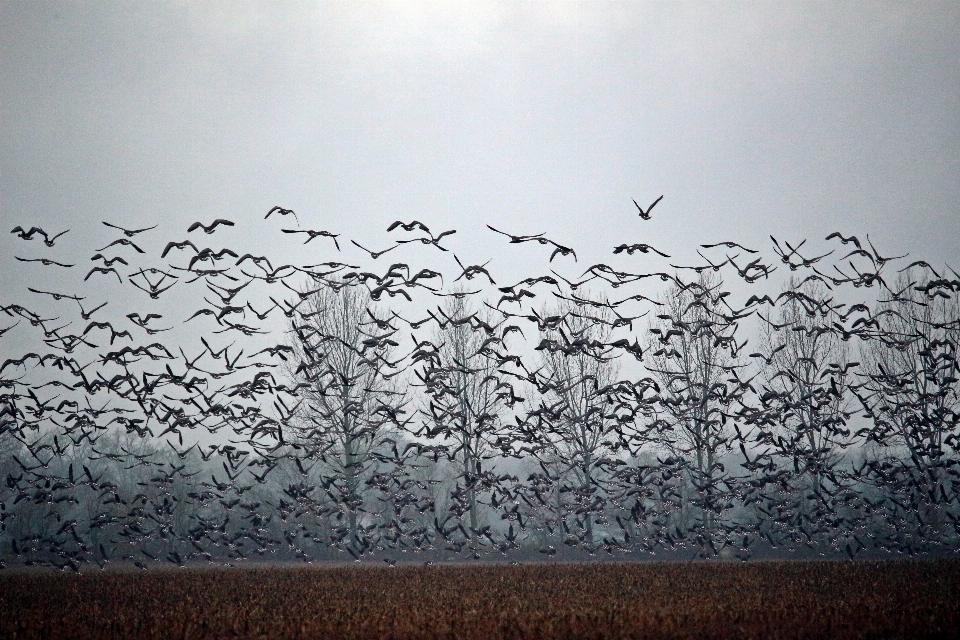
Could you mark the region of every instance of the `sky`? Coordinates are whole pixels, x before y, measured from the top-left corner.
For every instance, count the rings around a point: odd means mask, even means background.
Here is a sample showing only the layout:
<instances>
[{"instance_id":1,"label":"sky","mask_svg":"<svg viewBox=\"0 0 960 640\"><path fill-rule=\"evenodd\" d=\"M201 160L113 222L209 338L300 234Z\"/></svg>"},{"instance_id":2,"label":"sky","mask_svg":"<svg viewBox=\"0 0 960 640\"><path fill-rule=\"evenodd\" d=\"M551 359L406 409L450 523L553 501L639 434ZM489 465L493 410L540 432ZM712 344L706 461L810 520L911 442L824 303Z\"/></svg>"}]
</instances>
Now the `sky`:
<instances>
[{"instance_id":1,"label":"sky","mask_svg":"<svg viewBox=\"0 0 960 640\"><path fill-rule=\"evenodd\" d=\"M211 294L201 281L153 300L130 286L134 266L122 270L127 283L101 273L82 279L97 252L143 265L185 264L190 253L159 256L169 240L185 240L267 256L277 265L342 261L381 273L394 260L456 274L455 253L466 264L485 264L501 286L554 269L573 281L594 262L632 271L674 271L669 265L701 264L698 245L732 240L770 255L771 235L795 245L807 238L806 256L841 248L824 240L832 232L871 238L878 252L960 266L960 1L942 2L495 2L158 2L0 0L0 305L21 304L75 333L85 325L77 316L108 300L97 316L135 334L108 347L102 328L93 333L100 352L161 339L185 361L227 348L233 361L258 353L206 316L183 323ZM456 229L442 241L447 253L411 241L375 262L349 240L381 250L405 234L386 230L396 220L424 222L435 233ZM39 331L23 318L0 314L0 360L41 349ZM550 260L551 246L512 243L486 225L517 235L541 233L578 253ZM128 312L160 312L171 333L148 334L123 319ZM15 226L67 232L51 247L10 234ZM142 259L101 221L132 229L158 226L133 240L146 251ZM645 242L672 256L613 254L614 246ZM257 309L292 292L256 281ZM306 243L282 229L325 230L338 235L339 251L328 237ZM30 363L0 370L2 376L59 375ZM236 222L208 236L187 227L220 218ZM274 312L263 326L276 330L261 339L277 344L286 319ZM26 287L82 295L81 305L32 293ZM121 365L84 355L81 364L117 369ZM645 208L662 196L648 221L639 217L633 199ZM276 205L296 211L297 218L264 215ZM47 388L41 394L52 403L63 389ZM24 262L50 258L75 267ZM641 324L633 337L650 344ZM528 331L528 353L538 336Z\"/></svg>"},{"instance_id":2,"label":"sky","mask_svg":"<svg viewBox=\"0 0 960 640\"><path fill-rule=\"evenodd\" d=\"M443 242L466 262L483 263L504 279L559 268L572 278L594 261L636 266L649 256L611 257L614 245L644 241L691 265L698 244L729 240L768 249L770 235L818 248L831 231L870 236L881 254L904 254L960 268L960 4L953 2L656 2L343 2L285 3L151 2L0 2L0 189L1 299L21 301L25 281L57 280L56 270L11 260L41 252L6 232L16 225L72 230L46 256L82 260L117 236L101 220L131 228L158 224L152 252L169 239L184 240L189 223L225 217L238 223L214 237L283 255L292 239L278 231L292 221L262 218L275 204L296 210L301 227L340 233L341 254L323 237L300 250L305 260L363 260L349 238L373 249L390 245L389 223L419 219L434 231L459 230ZM517 234L541 233L577 251L577 264L531 245L516 246L486 228L486 224ZM645 207L663 194L649 222L639 219L633 199ZM391 255L412 260L420 245L406 245Z\"/></svg>"}]
</instances>

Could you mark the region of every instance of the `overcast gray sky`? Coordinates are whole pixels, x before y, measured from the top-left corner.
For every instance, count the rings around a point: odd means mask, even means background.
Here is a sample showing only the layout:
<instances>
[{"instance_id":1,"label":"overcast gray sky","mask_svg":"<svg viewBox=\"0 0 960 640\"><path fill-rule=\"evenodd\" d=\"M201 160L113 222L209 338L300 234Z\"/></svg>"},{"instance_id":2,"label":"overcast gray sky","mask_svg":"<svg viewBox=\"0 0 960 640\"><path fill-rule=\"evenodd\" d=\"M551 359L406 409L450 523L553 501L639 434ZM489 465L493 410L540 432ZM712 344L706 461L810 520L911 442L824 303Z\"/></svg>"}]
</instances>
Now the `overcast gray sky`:
<instances>
[{"instance_id":1,"label":"overcast gray sky","mask_svg":"<svg viewBox=\"0 0 960 640\"><path fill-rule=\"evenodd\" d=\"M692 256L696 244L730 239L767 248L769 235L820 242L830 231L870 235L881 253L904 253L957 267L960 236L960 3L668 2L299 3L17 2L0 2L0 219L4 224L3 297L9 300L25 265L10 261L11 248L27 251L7 230L18 224L73 230L62 242L64 254L113 237L99 219L129 226L162 225L162 239L182 239L190 221L226 217L248 226L228 232L265 247L285 247L290 237L260 232L263 214L274 205L294 208L305 228L326 229L377 247L387 246L386 226L395 219L420 219L436 230L459 229L445 244L475 263L492 257L491 270L509 270L533 254L484 229L485 222L516 233L541 232L578 250L580 267L609 259L613 245L645 241L677 257ZM665 194L650 222L639 221L631 199L646 205ZM342 256L359 259L360 251L345 247ZM322 260L337 258L324 244Z\"/></svg>"}]
</instances>

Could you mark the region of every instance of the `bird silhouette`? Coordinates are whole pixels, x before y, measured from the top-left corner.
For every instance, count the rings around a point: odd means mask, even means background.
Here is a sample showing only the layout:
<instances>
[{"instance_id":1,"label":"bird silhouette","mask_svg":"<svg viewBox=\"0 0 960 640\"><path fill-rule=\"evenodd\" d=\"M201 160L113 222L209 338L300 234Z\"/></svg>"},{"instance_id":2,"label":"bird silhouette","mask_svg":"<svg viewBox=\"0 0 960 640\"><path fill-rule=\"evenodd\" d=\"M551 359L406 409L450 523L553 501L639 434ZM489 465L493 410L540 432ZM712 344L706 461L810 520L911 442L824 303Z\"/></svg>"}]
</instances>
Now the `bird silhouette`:
<instances>
[{"instance_id":1,"label":"bird silhouette","mask_svg":"<svg viewBox=\"0 0 960 640\"><path fill-rule=\"evenodd\" d=\"M145 251L130 240L126 238L121 238L114 241L104 247L96 250L100 252L104 251L110 247L118 245L129 246L139 253L144 255Z\"/></svg>"},{"instance_id":2,"label":"bird silhouette","mask_svg":"<svg viewBox=\"0 0 960 640\"><path fill-rule=\"evenodd\" d=\"M305 233L309 236L304 242L305 245L314 239L314 238L322 236L331 238L333 240L338 251L341 250L337 241L338 235L327 231L302 230L282 229L280 230L284 233L290 234Z\"/></svg>"},{"instance_id":3,"label":"bird silhouette","mask_svg":"<svg viewBox=\"0 0 960 640\"><path fill-rule=\"evenodd\" d=\"M282 216L293 215L299 225L299 221L296 214L293 210L289 209L285 209L278 206L274 206L266 214L264 219L268 219L273 213L277 213Z\"/></svg>"},{"instance_id":4,"label":"bird silhouette","mask_svg":"<svg viewBox=\"0 0 960 640\"><path fill-rule=\"evenodd\" d=\"M421 230L429 234L430 232L429 228L422 223L416 220L409 223L405 223L399 220L397 220L390 225L387 229L387 232L391 232L398 227L400 227L407 231L411 231L417 229Z\"/></svg>"},{"instance_id":5,"label":"bird silhouette","mask_svg":"<svg viewBox=\"0 0 960 640\"><path fill-rule=\"evenodd\" d=\"M15 256L15 259L22 262L30 263L35 262L39 262L45 266L58 266L68 268L72 267L75 265L62 263L46 258L28 259Z\"/></svg>"},{"instance_id":6,"label":"bird silhouette","mask_svg":"<svg viewBox=\"0 0 960 640\"><path fill-rule=\"evenodd\" d=\"M830 234L824 239L828 240L828 241L834 238L838 238L843 244L847 244L852 242L858 249L862 249L861 243L856 236L845 237L838 232L834 232Z\"/></svg>"},{"instance_id":7,"label":"bird silhouette","mask_svg":"<svg viewBox=\"0 0 960 640\"><path fill-rule=\"evenodd\" d=\"M521 243L538 239L546 234L542 233L531 235L522 235L518 236L507 233L497 229L488 224L486 226L493 231L499 234L504 235L510 238L511 243Z\"/></svg>"},{"instance_id":8,"label":"bird silhouette","mask_svg":"<svg viewBox=\"0 0 960 640\"><path fill-rule=\"evenodd\" d=\"M20 226L17 226L12 229L10 233L14 234L18 234L21 239L28 240L32 240L34 235L38 233L42 235L46 238L47 236L46 232L41 227L32 227L26 231Z\"/></svg>"},{"instance_id":9,"label":"bird silhouette","mask_svg":"<svg viewBox=\"0 0 960 640\"><path fill-rule=\"evenodd\" d=\"M489 260L482 265L473 265L466 267L462 264L458 257L454 253L454 258L463 272L453 281L455 282L463 278L470 280L482 273L489 281L491 285L496 285L496 283L485 267L490 262Z\"/></svg>"},{"instance_id":10,"label":"bird silhouette","mask_svg":"<svg viewBox=\"0 0 960 640\"><path fill-rule=\"evenodd\" d=\"M129 267L129 263L121 257L117 257L106 259L102 254L98 253L90 258L91 261L102 260L105 267L111 267L114 263L119 263Z\"/></svg>"},{"instance_id":11,"label":"bird silhouette","mask_svg":"<svg viewBox=\"0 0 960 640\"><path fill-rule=\"evenodd\" d=\"M439 245L439 241L444 237L456 233L456 230L449 230L441 233L435 237L427 231L429 238L417 238L401 240L396 241L398 244L402 244L414 242L419 242L425 245L431 245L435 246L442 251L447 251L447 249Z\"/></svg>"},{"instance_id":12,"label":"bird silhouette","mask_svg":"<svg viewBox=\"0 0 960 640\"><path fill-rule=\"evenodd\" d=\"M105 302L89 311L85 311L82 305L78 302L81 312L81 318L86 321L89 321L94 313L108 304L108 302Z\"/></svg>"},{"instance_id":13,"label":"bird silhouette","mask_svg":"<svg viewBox=\"0 0 960 640\"><path fill-rule=\"evenodd\" d=\"M12 229L11 233L17 234L21 239L28 240L32 240L33 236L36 234L43 236L43 241L46 246L53 247L55 244L56 239L69 232L69 229L59 233L51 237L48 233L41 228L36 226L32 227L27 231L24 231L20 225Z\"/></svg>"},{"instance_id":14,"label":"bird silhouette","mask_svg":"<svg viewBox=\"0 0 960 640\"><path fill-rule=\"evenodd\" d=\"M208 235L214 233L214 232L218 226L235 226L235 223L229 220L220 218L222 219L217 219L208 225L204 225L198 221L191 224L188 229L188 233L193 231L199 229Z\"/></svg>"},{"instance_id":15,"label":"bird silhouette","mask_svg":"<svg viewBox=\"0 0 960 640\"><path fill-rule=\"evenodd\" d=\"M400 244L396 244L383 250L379 251L372 251L364 247L352 239L351 241L353 244L369 254L370 254L371 258L375 260L384 254L398 247Z\"/></svg>"},{"instance_id":16,"label":"bird silhouette","mask_svg":"<svg viewBox=\"0 0 960 640\"><path fill-rule=\"evenodd\" d=\"M166 246L161 254L161 258L165 258L170 251L174 249L178 249L182 250L188 247L192 248L196 254L200 252L193 243L189 240L183 240L185 241L176 242L170 241Z\"/></svg>"},{"instance_id":17,"label":"bird silhouette","mask_svg":"<svg viewBox=\"0 0 960 640\"><path fill-rule=\"evenodd\" d=\"M105 221L101 221L103 225L112 228L116 229L122 232L126 237L131 238L141 233L157 228L158 225L154 225L150 227L143 228L134 230L129 230L119 226L109 223Z\"/></svg>"},{"instance_id":18,"label":"bird silhouette","mask_svg":"<svg viewBox=\"0 0 960 640\"><path fill-rule=\"evenodd\" d=\"M93 267L87 274L84 279L86 282L94 273L98 273L105 274L112 273L118 277L118 281L122 283L122 279L120 275L115 268L109 267Z\"/></svg>"},{"instance_id":19,"label":"bird silhouette","mask_svg":"<svg viewBox=\"0 0 960 640\"><path fill-rule=\"evenodd\" d=\"M713 248L717 247L722 246L729 248L738 248L749 253L754 254L758 253L758 251L747 248L735 242L729 241L722 242L711 244L707 244L699 245L703 248Z\"/></svg>"},{"instance_id":20,"label":"bird silhouette","mask_svg":"<svg viewBox=\"0 0 960 640\"><path fill-rule=\"evenodd\" d=\"M662 195L658 198L644 211L636 201L635 198L633 201L639 212L639 215L642 219L647 220L651 219L651 213L653 208L662 200L664 196Z\"/></svg>"},{"instance_id":21,"label":"bird silhouette","mask_svg":"<svg viewBox=\"0 0 960 640\"><path fill-rule=\"evenodd\" d=\"M52 297L56 300L67 299L71 299L79 302L86 298L75 296L70 294L66 294L46 291L44 290L38 290L31 287L27 287L28 290L34 293L48 295Z\"/></svg>"},{"instance_id":22,"label":"bird silhouette","mask_svg":"<svg viewBox=\"0 0 960 640\"><path fill-rule=\"evenodd\" d=\"M880 256L870 240L869 235L867 237L867 241L873 253L874 259L877 264L882 265L887 262L903 258L909 254L903 254L905 255L883 258L885 257Z\"/></svg>"},{"instance_id":23,"label":"bird silhouette","mask_svg":"<svg viewBox=\"0 0 960 640\"><path fill-rule=\"evenodd\" d=\"M651 251L658 254L663 257L669 258L670 256L647 244L634 244L630 245L622 244L614 248L613 253L618 254L624 252L630 255L637 251L645 254Z\"/></svg>"},{"instance_id":24,"label":"bird silhouette","mask_svg":"<svg viewBox=\"0 0 960 640\"><path fill-rule=\"evenodd\" d=\"M544 237L544 233L529 235L513 235L497 229L488 224L487 227L497 233L509 237L511 243L515 243L536 242L543 245L551 245L555 248L550 257L549 261L552 262L557 255L573 255L574 259L577 259L575 251L571 248L559 244L549 239Z\"/></svg>"}]
</instances>

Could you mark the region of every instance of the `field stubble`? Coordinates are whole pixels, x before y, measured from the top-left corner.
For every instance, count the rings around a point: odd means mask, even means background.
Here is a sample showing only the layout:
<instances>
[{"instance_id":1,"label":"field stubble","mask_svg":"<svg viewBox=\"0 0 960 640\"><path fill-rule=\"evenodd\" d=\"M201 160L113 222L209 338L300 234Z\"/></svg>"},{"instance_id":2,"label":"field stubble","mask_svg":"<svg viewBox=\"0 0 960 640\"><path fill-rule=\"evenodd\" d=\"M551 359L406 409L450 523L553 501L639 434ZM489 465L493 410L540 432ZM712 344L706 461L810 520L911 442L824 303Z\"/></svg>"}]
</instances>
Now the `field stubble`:
<instances>
[{"instance_id":1,"label":"field stubble","mask_svg":"<svg viewBox=\"0 0 960 640\"><path fill-rule=\"evenodd\" d=\"M5 638L585 638L873 638L957 637L960 626L960 560L928 561L784 562L672 564L654 563L399 566L389 567L267 567L94 573L85 575L0 574L0 637Z\"/></svg>"}]
</instances>

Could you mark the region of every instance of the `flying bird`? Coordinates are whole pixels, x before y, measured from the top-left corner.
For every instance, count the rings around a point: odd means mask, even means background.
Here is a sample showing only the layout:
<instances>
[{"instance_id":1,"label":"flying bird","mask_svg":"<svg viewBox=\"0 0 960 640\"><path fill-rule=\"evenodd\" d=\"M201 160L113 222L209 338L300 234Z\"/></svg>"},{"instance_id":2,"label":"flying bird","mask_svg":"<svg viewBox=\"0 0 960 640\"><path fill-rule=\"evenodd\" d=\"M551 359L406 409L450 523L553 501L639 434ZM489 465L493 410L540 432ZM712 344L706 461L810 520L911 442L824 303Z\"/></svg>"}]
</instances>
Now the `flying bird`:
<instances>
[{"instance_id":1,"label":"flying bird","mask_svg":"<svg viewBox=\"0 0 960 640\"><path fill-rule=\"evenodd\" d=\"M101 252L113 246L118 245L122 245L129 246L136 250L138 253L143 254L145 253L141 248L127 238L122 238L114 241L102 248L97 250L97 251Z\"/></svg>"},{"instance_id":2,"label":"flying bird","mask_svg":"<svg viewBox=\"0 0 960 640\"><path fill-rule=\"evenodd\" d=\"M89 311L85 311L82 305L78 301L81 311L81 318L86 321L89 321L92 315L98 310L102 308L108 304L108 302L105 302Z\"/></svg>"},{"instance_id":3,"label":"flying bird","mask_svg":"<svg viewBox=\"0 0 960 640\"><path fill-rule=\"evenodd\" d=\"M134 339L128 330L118 331L108 322L90 322L82 334L84 336L91 331L96 328L107 330L111 332L110 344L112 345L117 337L125 337L130 340Z\"/></svg>"},{"instance_id":4,"label":"flying bird","mask_svg":"<svg viewBox=\"0 0 960 640\"><path fill-rule=\"evenodd\" d=\"M56 239L69 232L69 229L50 237L48 233L39 227L33 226L28 231L24 231L20 225L11 230L11 233L18 234L21 239L28 240L32 240L33 236L36 234L42 235L44 239L44 244L49 247L54 246Z\"/></svg>"},{"instance_id":5,"label":"flying bird","mask_svg":"<svg viewBox=\"0 0 960 640\"><path fill-rule=\"evenodd\" d=\"M364 247L355 241L351 240L352 243L364 251L370 254L372 259L376 259L382 255L398 247L400 244L396 244L384 250L380 251L372 251Z\"/></svg>"},{"instance_id":6,"label":"flying bird","mask_svg":"<svg viewBox=\"0 0 960 640\"><path fill-rule=\"evenodd\" d=\"M131 313L126 315L130 320L142 328L146 328L149 322L153 319L159 319L163 317L159 314L153 313L148 313L145 317L141 317L139 313Z\"/></svg>"},{"instance_id":7,"label":"flying bird","mask_svg":"<svg viewBox=\"0 0 960 640\"><path fill-rule=\"evenodd\" d=\"M455 234L457 230L449 230L439 234L438 236L434 237L433 234L427 231L429 238L416 238L404 240L398 240L397 243L402 244L413 242L420 242L425 245L431 244L443 251L447 251L447 249L439 245L439 241L444 237L448 235Z\"/></svg>"},{"instance_id":8,"label":"flying bird","mask_svg":"<svg viewBox=\"0 0 960 640\"><path fill-rule=\"evenodd\" d=\"M47 234L41 227L31 227L27 232L20 226L16 226L10 232L14 234L18 234L21 239L28 240L32 240L35 233L38 233L47 238Z\"/></svg>"},{"instance_id":9,"label":"flying bird","mask_svg":"<svg viewBox=\"0 0 960 640\"><path fill-rule=\"evenodd\" d=\"M2 329L0 329L0 337L2 337L5 333L19 325L20 321L18 320L17 322L12 325L9 326Z\"/></svg>"},{"instance_id":10,"label":"flying bird","mask_svg":"<svg viewBox=\"0 0 960 640\"><path fill-rule=\"evenodd\" d=\"M632 256L635 251L639 251L645 254L651 251L660 255L663 257L669 258L670 256L647 244L634 244L630 245L622 244L613 249L613 253L618 254L622 252L625 252Z\"/></svg>"},{"instance_id":11,"label":"flying bird","mask_svg":"<svg viewBox=\"0 0 960 640\"><path fill-rule=\"evenodd\" d=\"M499 230L488 224L487 227L495 232L509 237L511 243L522 243L542 238L545 233L541 233L532 235L524 235L516 236Z\"/></svg>"},{"instance_id":12,"label":"flying bird","mask_svg":"<svg viewBox=\"0 0 960 640\"><path fill-rule=\"evenodd\" d=\"M318 231L312 230L304 230L282 229L280 230L284 233L291 234L304 233L310 235L303 244L307 244L314 239L321 236L325 237L329 237L333 240L339 252L340 248L337 239L340 234L334 234L328 231L322 230Z\"/></svg>"},{"instance_id":13,"label":"flying bird","mask_svg":"<svg viewBox=\"0 0 960 640\"><path fill-rule=\"evenodd\" d=\"M882 266L885 262L895 260L906 257L909 254L903 254L905 255L883 258L885 257L880 256L870 240L869 236L867 236L867 241L875 257L875 262Z\"/></svg>"},{"instance_id":14,"label":"flying bird","mask_svg":"<svg viewBox=\"0 0 960 640\"><path fill-rule=\"evenodd\" d=\"M761 297L755 295L751 295L745 303L744 308L748 308L756 304L766 303L772 306L775 304L768 294Z\"/></svg>"},{"instance_id":15,"label":"flying bird","mask_svg":"<svg viewBox=\"0 0 960 640\"><path fill-rule=\"evenodd\" d=\"M634 198L633 202L639 211L639 215L642 219L647 220L651 218L650 214L652 210L660 201L664 196L662 195L658 198L644 211L636 201Z\"/></svg>"},{"instance_id":16,"label":"flying bird","mask_svg":"<svg viewBox=\"0 0 960 640\"><path fill-rule=\"evenodd\" d=\"M924 267L932 272L936 278L940 278L940 275L930 264L923 260L917 260L906 267L898 271L899 274L910 269L915 266L919 266Z\"/></svg>"},{"instance_id":17,"label":"flying bird","mask_svg":"<svg viewBox=\"0 0 960 640\"><path fill-rule=\"evenodd\" d=\"M122 279L120 275L115 268L109 267L93 267L88 273L84 279L86 281L95 273L99 273L106 274L111 273L115 274L120 282L122 283Z\"/></svg>"},{"instance_id":18,"label":"flying bird","mask_svg":"<svg viewBox=\"0 0 960 640\"><path fill-rule=\"evenodd\" d=\"M735 242L730 241L726 241L713 244L704 244L700 246L703 248L712 248L722 246L729 248L739 248L749 253L754 254L758 253L758 251L747 248Z\"/></svg>"},{"instance_id":19,"label":"flying bird","mask_svg":"<svg viewBox=\"0 0 960 640\"><path fill-rule=\"evenodd\" d=\"M188 265L188 269L192 269L197 262L201 262L221 260L228 255L237 259L238 256L235 252L225 247L218 252L214 252L212 248L205 248L192 257Z\"/></svg>"},{"instance_id":20,"label":"flying bird","mask_svg":"<svg viewBox=\"0 0 960 640\"><path fill-rule=\"evenodd\" d=\"M148 280L147 281L148 288L146 288L138 284L133 280L129 280L132 285L148 294L153 299L158 299L160 294L161 294L168 290L177 284L176 281L167 287L161 288L162 281L156 284L152 283Z\"/></svg>"},{"instance_id":21,"label":"flying bird","mask_svg":"<svg viewBox=\"0 0 960 640\"><path fill-rule=\"evenodd\" d=\"M113 224L103 221L101 221L103 225L116 229L122 232L126 237L130 238L140 233L151 230L157 228L158 224L150 227L134 230L129 230Z\"/></svg>"},{"instance_id":22,"label":"flying bird","mask_svg":"<svg viewBox=\"0 0 960 640\"><path fill-rule=\"evenodd\" d=\"M397 220L390 225L387 229L387 232L393 231L395 228L400 227L407 231L411 231L415 229L421 230L429 234L430 232L429 228L422 223L416 220L409 223L405 223L399 220Z\"/></svg>"},{"instance_id":23,"label":"flying bird","mask_svg":"<svg viewBox=\"0 0 960 640\"><path fill-rule=\"evenodd\" d=\"M116 257L108 259L98 252L97 254L90 258L91 261L102 260L105 266L109 267L118 262L126 266L129 266L129 263L121 257Z\"/></svg>"},{"instance_id":24,"label":"flying bird","mask_svg":"<svg viewBox=\"0 0 960 640\"><path fill-rule=\"evenodd\" d=\"M296 214L293 210L289 209L285 209L279 206L275 206L267 212L264 219L268 219L273 213L277 213L284 216L289 215L293 215L299 225L299 221Z\"/></svg>"},{"instance_id":25,"label":"flying bird","mask_svg":"<svg viewBox=\"0 0 960 640\"><path fill-rule=\"evenodd\" d=\"M208 225L204 225L198 221L190 225L188 232L192 232L197 229L201 229L208 235L213 233L218 226L235 226L235 223L226 219L217 219Z\"/></svg>"},{"instance_id":26,"label":"flying bird","mask_svg":"<svg viewBox=\"0 0 960 640\"><path fill-rule=\"evenodd\" d=\"M66 299L70 299L78 301L78 302L84 299L83 297L79 297L67 294L58 293L41 290L37 290L30 287L27 287L29 291L35 293L48 295L52 296L55 300Z\"/></svg>"},{"instance_id":27,"label":"flying bird","mask_svg":"<svg viewBox=\"0 0 960 640\"><path fill-rule=\"evenodd\" d=\"M858 249L862 249L861 243L856 236L845 237L838 232L833 232L824 239L829 240L836 237L844 244L853 243Z\"/></svg>"},{"instance_id":28,"label":"flying bird","mask_svg":"<svg viewBox=\"0 0 960 640\"><path fill-rule=\"evenodd\" d=\"M510 238L511 243L537 242L543 245L551 245L555 247L548 261L552 262L557 255L573 255L576 262L577 258L575 251L572 248L561 245L545 237L543 233L531 235L524 235L516 236L499 230L488 224L487 227L495 232Z\"/></svg>"},{"instance_id":29,"label":"flying bird","mask_svg":"<svg viewBox=\"0 0 960 640\"><path fill-rule=\"evenodd\" d=\"M54 265L69 268L75 265L69 264L65 264L46 258L28 259L15 256L15 259L22 262L39 262L46 266Z\"/></svg>"},{"instance_id":30,"label":"flying bird","mask_svg":"<svg viewBox=\"0 0 960 640\"><path fill-rule=\"evenodd\" d=\"M482 274L487 277L491 284L495 285L496 283L485 267L490 262L489 260L482 265L473 265L465 267L454 253L455 260L462 270L462 272L460 276L454 280L455 282L463 278L470 280L477 275Z\"/></svg>"},{"instance_id":31,"label":"flying bird","mask_svg":"<svg viewBox=\"0 0 960 640\"><path fill-rule=\"evenodd\" d=\"M547 241L555 247L555 248L550 257L548 262L552 262L553 260L558 254L563 256L572 255L577 262L577 255L573 249L565 246L560 245L552 241Z\"/></svg>"},{"instance_id":32,"label":"flying bird","mask_svg":"<svg viewBox=\"0 0 960 640\"><path fill-rule=\"evenodd\" d=\"M248 253L239 258L235 264L237 266L249 259L253 262L260 268L266 271L273 270L272 265L267 257L263 256L254 256ZM265 269L262 264L262 263L266 262L267 268Z\"/></svg>"},{"instance_id":33,"label":"flying bird","mask_svg":"<svg viewBox=\"0 0 960 640\"><path fill-rule=\"evenodd\" d=\"M184 249L189 246L191 248L196 252L194 253L199 253L199 251L193 243L189 240L185 240L180 242L169 242L166 246L161 255L161 258L164 258L168 252L175 248L180 250Z\"/></svg>"}]
</instances>

